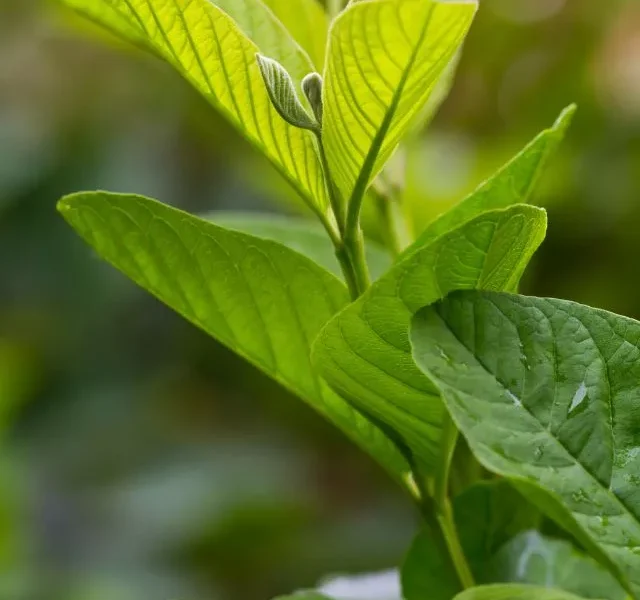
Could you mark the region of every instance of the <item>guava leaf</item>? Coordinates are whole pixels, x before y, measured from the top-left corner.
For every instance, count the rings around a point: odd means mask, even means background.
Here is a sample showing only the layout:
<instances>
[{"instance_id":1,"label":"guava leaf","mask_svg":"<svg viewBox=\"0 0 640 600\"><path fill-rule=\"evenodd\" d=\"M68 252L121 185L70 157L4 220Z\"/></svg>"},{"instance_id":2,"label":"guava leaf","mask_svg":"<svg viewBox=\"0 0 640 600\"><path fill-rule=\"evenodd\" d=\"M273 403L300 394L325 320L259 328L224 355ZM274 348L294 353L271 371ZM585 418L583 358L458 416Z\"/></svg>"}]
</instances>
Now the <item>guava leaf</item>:
<instances>
[{"instance_id":1,"label":"guava leaf","mask_svg":"<svg viewBox=\"0 0 640 600\"><path fill-rule=\"evenodd\" d=\"M262 0L283 24L299 45L306 50L317 69L322 70L324 64L329 24L329 19L324 9L317 0Z\"/></svg>"},{"instance_id":2,"label":"guava leaf","mask_svg":"<svg viewBox=\"0 0 640 600\"><path fill-rule=\"evenodd\" d=\"M313 346L313 360L317 369L341 396L398 432L428 472L433 472L440 461L443 428L444 408L436 388L413 362L408 331L412 315L423 306L439 299L454 289L482 289L501 290L514 288L531 257L545 236L546 214L542 209L524 205L518 205L509 209L488 212L426 245L414 244L393 266L390 271L368 289L363 296L332 319L321 332Z\"/></svg>"},{"instance_id":3,"label":"guava leaf","mask_svg":"<svg viewBox=\"0 0 640 600\"><path fill-rule=\"evenodd\" d=\"M508 478L533 502L575 536L597 558L606 565L637 599L640 593L640 322L567 301L478 292L457 293L419 312L413 321L411 336L415 361L441 392L448 409L479 461L489 470Z\"/></svg>"},{"instance_id":4,"label":"guava leaf","mask_svg":"<svg viewBox=\"0 0 640 600\"><path fill-rule=\"evenodd\" d=\"M261 53L279 61L298 86L305 75L315 70L308 56L296 43L273 13L259 0L89 0L59 0L66 5L124 38L145 47L169 63L179 72L259 150L263 152L316 212L323 212L327 205L326 191L320 163L310 134L286 123L273 106L256 61L256 54Z\"/></svg>"},{"instance_id":5,"label":"guava leaf","mask_svg":"<svg viewBox=\"0 0 640 600\"><path fill-rule=\"evenodd\" d=\"M491 585L480 586L469 589L457 595L453 600L582 600L579 596L557 589L515 584L495 584Z\"/></svg>"},{"instance_id":6,"label":"guava leaf","mask_svg":"<svg viewBox=\"0 0 640 600\"><path fill-rule=\"evenodd\" d=\"M219 225L263 238L274 240L309 258L342 280L343 275L332 244L322 226L314 221L298 218L275 215L252 213L238 213L221 211L207 214L206 218ZM381 245L367 239L366 246L366 257L372 276L375 280L388 270L391 264L391 256Z\"/></svg>"},{"instance_id":7,"label":"guava leaf","mask_svg":"<svg viewBox=\"0 0 640 600\"><path fill-rule=\"evenodd\" d=\"M476 1L442 2L431 0L371 0L350 4L335 20L330 31L327 63L325 73L323 139L332 176L346 201L357 202L362 198L368 186L396 148L401 138L420 112L461 44L472 22L477 6Z\"/></svg>"},{"instance_id":8,"label":"guava leaf","mask_svg":"<svg viewBox=\"0 0 640 600\"><path fill-rule=\"evenodd\" d=\"M454 499L453 504L456 525L463 550L477 584L500 583L524 583L558 588L590 598L606 598L612 600L624 600L625 593L612 576L593 560L576 550L570 542L545 537L535 530L540 525L541 517L539 511L526 501L508 482L503 480L476 484ZM447 554L438 551L438 538L425 528L415 539L402 570L404 600L449 600L462 590L453 566Z\"/></svg>"},{"instance_id":9,"label":"guava leaf","mask_svg":"<svg viewBox=\"0 0 640 600\"><path fill-rule=\"evenodd\" d=\"M495 174L468 197L429 224L419 238L423 240L433 239L486 211L510 206L514 204L528 202L542 173L562 141L576 111L576 105L571 105L563 111L552 127L542 132Z\"/></svg>"},{"instance_id":10,"label":"guava leaf","mask_svg":"<svg viewBox=\"0 0 640 600\"><path fill-rule=\"evenodd\" d=\"M349 301L346 288L338 279L307 258L273 241L226 229L155 201L138 196L97 192L76 194L60 200L59 209L66 220L102 257L174 310L256 366L303 399L365 449L399 480L409 469L404 458L389 439L376 427L331 390L311 368L310 345L324 323Z\"/></svg>"}]
</instances>

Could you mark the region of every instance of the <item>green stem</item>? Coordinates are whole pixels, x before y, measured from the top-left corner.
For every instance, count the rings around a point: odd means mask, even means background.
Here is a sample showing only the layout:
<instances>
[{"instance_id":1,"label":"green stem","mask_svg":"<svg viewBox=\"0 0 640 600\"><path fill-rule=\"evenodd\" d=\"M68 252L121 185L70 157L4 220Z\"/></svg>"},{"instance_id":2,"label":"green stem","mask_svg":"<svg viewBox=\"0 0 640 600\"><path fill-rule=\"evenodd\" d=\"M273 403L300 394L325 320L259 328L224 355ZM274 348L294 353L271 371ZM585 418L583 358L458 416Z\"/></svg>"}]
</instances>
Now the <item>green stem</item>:
<instances>
[{"instance_id":1,"label":"green stem","mask_svg":"<svg viewBox=\"0 0 640 600\"><path fill-rule=\"evenodd\" d=\"M327 8L329 16L333 20L343 10L344 0L327 0Z\"/></svg>"},{"instance_id":2,"label":"green stem","mask_svg":"<svg viewBox=\"0 0 640 600\"><path fill-rule=\"evenodd\" d=\"M342 238L344 234L346 223L346 210L339 191L332 178L324 146L320 128L315 132L317 142L318 152L324 177L326 183L329 200L332 210L338 225L338 229Z\"/></svg>"},{"instance_id":3,"label":"green stem","mask_svg":"<svg viewBox=\"0 0 640 600\"><path fill-rule=\"evenodd\" d=\"M450 501L447 498L443 506L436 509L436 518L445 541L447 548L460 582L463 589L474 587L475 583L474 578L461 545L454 519Z\"/></svg>"},{"instance_id":4,"label":"green stem","mask_svg":"<svg viewBox=\"0 0 640 600\"><path fill-rule=\"evenodd\" d=\"M365 253L364 238L360 226L354 231L346 231L343 239L345 249L353 269L357 291L359 296L371 285L371 281Z\"/></svg>"}]
</instances>

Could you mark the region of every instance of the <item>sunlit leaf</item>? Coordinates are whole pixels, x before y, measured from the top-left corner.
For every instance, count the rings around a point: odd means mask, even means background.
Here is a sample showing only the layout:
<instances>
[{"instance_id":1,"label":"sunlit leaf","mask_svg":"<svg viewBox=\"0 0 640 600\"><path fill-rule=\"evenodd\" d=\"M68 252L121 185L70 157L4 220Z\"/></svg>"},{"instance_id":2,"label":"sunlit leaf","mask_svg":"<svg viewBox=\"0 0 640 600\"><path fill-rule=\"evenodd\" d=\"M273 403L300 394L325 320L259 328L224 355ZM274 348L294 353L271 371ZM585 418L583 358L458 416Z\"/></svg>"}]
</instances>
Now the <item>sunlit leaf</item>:
<instances>
[{"instance_id":1,"label":"sunlit leaf","mask_svg":"<svg viewBox=\"0 0 640 600\"><path fill-rule=\"evenodd\" d=\"M547 217L542 209L520 205L509 209L489 212L439 238L432 244L417 244L411 247L392 268L359 299L329 322L314 344L314 362L320 372L341 395L398 431L427 469L434 469L440 458L444 408L437 390L412 361L408 330L412 314L426 304L436 301L454 289L513 289L532 255L544 237Z\"/></svg>"},{"instance_id":2,"label":"sunlit leaf","mask_svg":"<svg viewBox=\"0 0 640 600\"><path fill-rule=\"evenodd\" d=\"M224 228L147 198L96 192L76 194L61 200L59 208L64 217L101 256L184 317L252 363L306 401L346 433L400 480L408 470L408 465L393 443L375 426L329 389L311 367L310 346L321 327L349 301L346 288L338 279L307 258L276 242Z\"/></svg>"},{"instance_id":3,"label":"sunlit leaf","mask_svg":"<svg viewBox=\"0 0 640 600\"><path fill-rule=\"evenodd\" d=\"M477 7L476 1L442 2L431 0L371 0L353 3L337 18L331 29L325 77L323 138L332 175L345 200L359 201L370 183L393 152L402 136L422 109L460 45L471 23Z\"/></svg>"},{"instance_id":4,"label":"sunlit leaf","mask_svg":"<svg viewBox=\"0 0 640 600\"><path fill-rule=\"evenodd\" d=\"M126 39L145 47L171 64L258 149L263 152L309 204L321 213L326 206L326 194L322 171L310 134L283 121L271 102L256 60L258 52L277 60L287 70L298 87L306 73L316 70L305 52L298 46L272 12L259 0L105 0L59 0L67 5Z\"/></svg>"},{"instance_id":5,"label":"sunlit leaf","mask_svg":"<svg viewBox=\"0 0 640 600\"><path fill-rule=\"evenodd\" d=\"M532 501L569 531L610 569L636 597L640 597L640 383L640 322L568 301L476 292L456 293L442 302L420 311L414 320L411 333L415 361L439 389L452 416L480 462L489 470L509 478Z\"/></svg>"},{"instance_id":6,"label":"sunlit leaf","mask_svg":"<svg viewBox=\"0 0 640 600\"><path fill-rule=\"evenodd\" d=\"M320 3L316 0L262 0L284 25L299 45L307 51L317 69L321 70L324 64L329 23L327 15Z\"/></svg>"}]
</instances>

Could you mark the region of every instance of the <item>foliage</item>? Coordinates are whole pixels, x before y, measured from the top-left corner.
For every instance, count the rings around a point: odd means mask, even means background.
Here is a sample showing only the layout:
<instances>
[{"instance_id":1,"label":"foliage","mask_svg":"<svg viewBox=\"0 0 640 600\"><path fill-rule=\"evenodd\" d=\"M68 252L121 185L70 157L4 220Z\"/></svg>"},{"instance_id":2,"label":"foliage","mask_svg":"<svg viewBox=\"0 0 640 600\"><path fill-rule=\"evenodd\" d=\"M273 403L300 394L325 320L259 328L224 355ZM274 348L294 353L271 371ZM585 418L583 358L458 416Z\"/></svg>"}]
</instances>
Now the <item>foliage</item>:
<instances>
[{"instance_id":1,"label":"foliage","mask_svg":"<svg viewBox=\"0 0 640 600\"><path fill-rule=\"evenodd\" d=\"M640 597L640 409L640 323L566 301L528 298L516 294L521 276L546 234L546 211L526 204L572 118L572 107L483 185L405 244L398 231L406 231L407 207L387 180L385 166L408 133L427 119L447 88L460 48L478 6L474 0L353 0L335 15L324 16L312 0L296 0L299 11L292 15L290 2L249 0L61 0L71 8L169 63L284 176L325 228L325 239L312 226L234 215L200 218L140 196L87 191L62 198L58 208L66 220L102 257L169 306L307 402L377 460L406 491L425 520L401 572L405 600L532 598ZM377 208L387 228L387 251L364 238L361 215L368 204ZM463 478L453 455L462 448L462 436L471 453L466 460L475 476ZM550 519L568 537L559 541L543 531ZM321 592L302 592L289 598L325 599ZM465 480L466 490L454 496L452 480Z\"/></svg>"}]
</instances>

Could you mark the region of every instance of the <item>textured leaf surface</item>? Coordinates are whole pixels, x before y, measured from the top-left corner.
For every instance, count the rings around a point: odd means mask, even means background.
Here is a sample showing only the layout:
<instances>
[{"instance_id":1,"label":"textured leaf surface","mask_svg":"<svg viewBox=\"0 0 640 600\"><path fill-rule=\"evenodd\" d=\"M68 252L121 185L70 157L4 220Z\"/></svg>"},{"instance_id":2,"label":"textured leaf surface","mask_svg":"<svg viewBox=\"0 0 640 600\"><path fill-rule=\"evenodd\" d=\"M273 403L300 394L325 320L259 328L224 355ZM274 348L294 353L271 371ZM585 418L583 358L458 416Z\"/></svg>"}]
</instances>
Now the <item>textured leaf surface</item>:
<instances>
[{"instance_id":1,"label":"textured leaf surface","mask_svg":"<svg viewBox=\"0 0 640 600\"><path fill-rule=\"evenodd\" d=\"M341 279L343 275L332 244L323 228L316 221L273 215L263 215L252 213L213 212L208 214L207 218L217 224L257 236L276 241L306 256ZM374 242L367 241L366 248L368 264L373 278L377 279L391 266L391 257L385 249Z\"/></svg>"},{"instance_id":2,"label":"textured leaf surface","mask_svg":"<svg viewBox=\"0 0 640 600\"><path fill-rule=\"evenodd\" d=\"M329 389L310 366L310 345L324 323L348 302L346 287L336 278L305 257L275 242L223 228L152 200L137 196L100 193L74 194L62 200L59 207L64 217L101 256L184 317L251 362L313 406L371 454L399 479L408 468L403 458L383 433Z\"/></svg>"},{"instance_id":3,"label":"textured leaf surface","mask_svg":"<svg viewBox=\"0 0 640 600\"><path fill-rule=\"evenodd\" d=\"M469 196L430 224L421 235L422 240L435 238L486 211L507 207L517 203L527 203L530 198L541 175L563 139L575 113L576 106L569 106L559 117L552 127L542 132L507 164Z\"/></svg>"},{"instance_id":4,"label":"textured leaf surface","mask_svg":"<svg viewBox=\"0 0 640 600\"><path fill-rule=\"evenodd\" d=\"M477 7L476 2L439 2L432 0L369 0L350 4L335 21L331 29L325 77L323 140L327 150L329 165L337 185L345 199L361 198L369 184L390 156L405 132L423 108L431 93L459 47L471 23Z\"/></svg>"},{"instance_id":5,"label":"textured leaf surface","mask_svg":"<svg viewBox=\"0 0 640 600\"><path fill-rule=\"evenodd\" d=\"M280 62L298 85L306 74L315 70L308 56L296 43L273 13L259 0L105 0L60 0L65 4L124 38L142 45L171 64L216 108L226 116L247 139L263 152L309 203L322 209L326 206L326 195L321 167L310 134L284 122L271 103L256 61L257 51Z\"/></svg>"},{"instance_id":6,"label":"textured leaf surface","mask_svg":"<svg viewBox=\"0 0 640 600\"><path fill-rule=\"evenodd\" d=\"M477 457L488 469L512 479L514 483L609 566L622 582L640 598L640 322L566 301L499 294L455 293L444 301L421 311L414 320L412 334L415 361L439 388L451 414Z\"/></svg>"},{"instance_id":7,"label":"textured leaf surface","mask_svg":"<svg viewBox=\"0 0 640 600\"><path fill-rule=\"evenodd\" d=\"M625 593L610 574L591 559L580 553L567 541L549 539L534 530L540 525L540 513L506 482L502 481L477 484L456 498L453 503L456 525L464 552L477 583L524 583L558 588L589 598L607 598L613 600L623 600ZM462 590L454 569L447 555L438 551L437 540L426 529L415 539L402 571L404 596L406 600L449 600Z\"/></svg>"},{"instance_id":8,"label":"textured leaf surface","mask_svg":"<svg viewBox=\"0 0 640 600\"><path fill-rule=\"evenodd\" d=\"M579 596L560 590L549 588L512 584L498 584L492 585L481 586L467 590L456 596L454 600L580 600Z\"/></svg>"},{"instance_id":9,"label":"textured leaf surface","mask_svg":"<svg viewBox=\"0 0 640 600\"><path fill-rule=\"evenodd\" d=\"M329 23L327 15L324 9L317 0L263 0L264 2L284 25L299 45L307 51L317 69L321 70L324 64Z\"/></svg>"},{"instance_id":10,"label":"textured leaf surface","mask_svg":"<svg viewBox=\"0 0 640 600\"><path fill-rule=\"evenodd\" d=\"M413 245L394 266L359 299L329 322L314 344L314 362L320 372L339 393L400 433L416 455L429 470L439 462L444 407L434 386L412 361L408 331L412 315L420 308L443 297L452 290L481 288L494 290L511 289L516 285L530 258L544 237L546 225L546 215L542 209L520 205L505 210L489 212L438 239L430 245Z\"/></svg>"},{"instance_id":11,"label":"textured leaf surface","mask_svg":"<svg viewBox=\"0 0 640 600\"><path fill-rule=\"evenodd\" d=\"M307 112L300 101L297 91L289 74L280 63L268 57L258 54L257 59L266 87L273 105L282 118L293 126L305 129L313 130L318 128L316 122Z\"/></svg>"}]
</instances>

